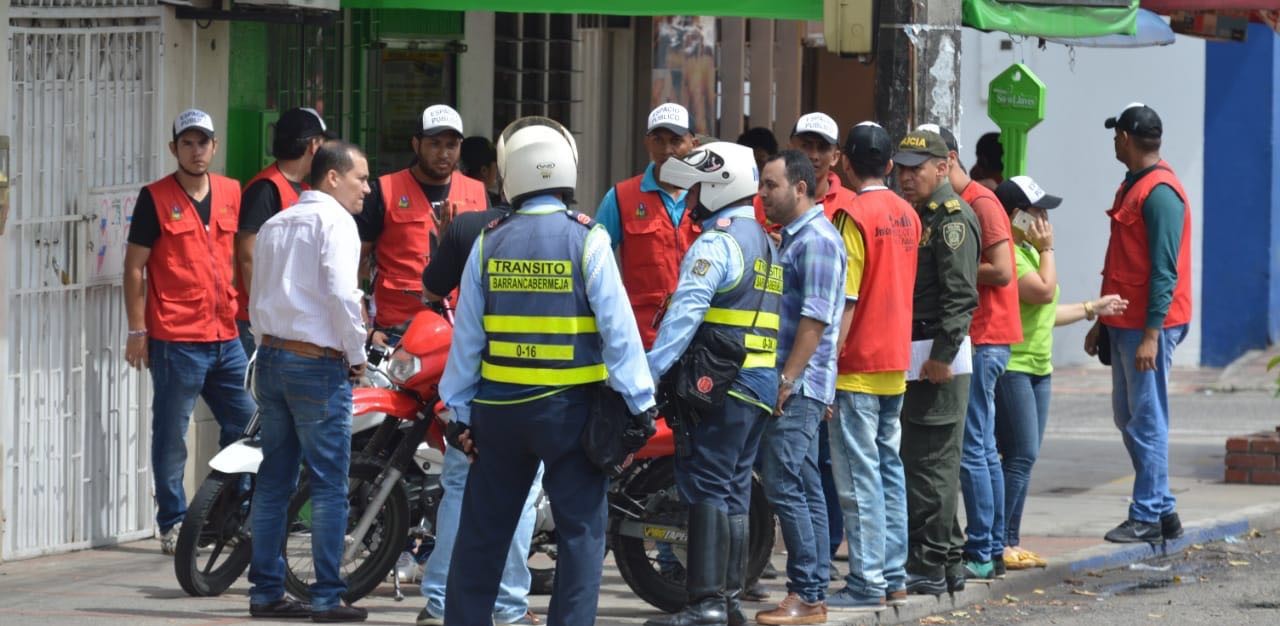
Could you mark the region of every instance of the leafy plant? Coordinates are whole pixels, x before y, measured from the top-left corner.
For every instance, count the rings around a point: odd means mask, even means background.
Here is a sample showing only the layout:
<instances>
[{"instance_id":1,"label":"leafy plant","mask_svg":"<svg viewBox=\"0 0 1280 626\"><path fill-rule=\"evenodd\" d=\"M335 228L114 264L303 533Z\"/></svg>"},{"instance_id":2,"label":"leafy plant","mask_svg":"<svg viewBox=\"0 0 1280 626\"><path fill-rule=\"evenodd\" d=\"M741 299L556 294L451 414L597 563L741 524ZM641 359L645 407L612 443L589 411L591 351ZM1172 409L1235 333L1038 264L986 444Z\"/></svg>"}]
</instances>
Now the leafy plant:
<instances>
[{"instance_id":1,"label":"leafy plant","mask_svg":"<svg viewBox=\"0 0 1280 626\"><path fill-rule=\"evenodd\" d=\"M1267 371L1271 371L1277 369L1280 364L1280 356L1271 358L1267 365ZM1280 397L1280 372L1278 372L1276 381L1277 387L1275 394L1276 396Z\"/></svg>"}]
</instances>

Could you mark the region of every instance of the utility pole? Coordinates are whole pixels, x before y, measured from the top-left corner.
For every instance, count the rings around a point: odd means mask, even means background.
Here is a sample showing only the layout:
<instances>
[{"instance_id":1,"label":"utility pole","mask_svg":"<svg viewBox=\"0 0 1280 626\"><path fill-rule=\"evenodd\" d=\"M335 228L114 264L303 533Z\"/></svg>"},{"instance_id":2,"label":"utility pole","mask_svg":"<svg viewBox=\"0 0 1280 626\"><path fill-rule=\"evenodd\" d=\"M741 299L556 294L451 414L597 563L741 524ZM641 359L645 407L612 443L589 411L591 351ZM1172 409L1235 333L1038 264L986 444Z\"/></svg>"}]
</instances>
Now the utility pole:
<instances>
[{"instance_id":1,"label":"utility pole","mask_svg":"<svg viewBox=\"0 0 1280 626\"><path fill-rule=\"evenodd\" d=\"M876 114L879 122L896 141L916 126L923 123L935 123L948 128L959 134L957 127L960 115L960 54L961 0L879 0L879 37L876 49L877 68L876 81Z\"/></svg>"}]
</instances>

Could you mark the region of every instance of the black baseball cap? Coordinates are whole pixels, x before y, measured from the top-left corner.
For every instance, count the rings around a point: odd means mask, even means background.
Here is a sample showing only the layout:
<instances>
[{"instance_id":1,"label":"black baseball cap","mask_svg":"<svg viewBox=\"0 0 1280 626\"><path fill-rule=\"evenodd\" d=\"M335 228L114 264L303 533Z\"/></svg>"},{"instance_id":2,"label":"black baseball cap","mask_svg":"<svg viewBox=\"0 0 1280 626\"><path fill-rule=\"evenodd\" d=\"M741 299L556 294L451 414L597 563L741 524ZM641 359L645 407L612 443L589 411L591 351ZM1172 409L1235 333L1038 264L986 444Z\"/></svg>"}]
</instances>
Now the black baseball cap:
<instances>
[{"instance_id":1,"label":"black baseball cap","mask_svg":"<svg viewBox=\"0 0 1280 626\"><path fill-rule=\"evenodd\" d=\"M1135 136L1157 139L1162 137L1162 122L1156 111L1142 103L1135 102L1130 104L1117 116L1108 118L1104 121L1104 127L1108 129L1116 129Z\"/></svg>"},{"instance_id":2,"label":"black baseball cap","mask_svg":"<svg viewBox=\"0 0 1280 626\"><path fill-rule=\"evenodd\" d=\"M895 163L907 167L916 167L932 158L946 159L949 155L949 150L940 134L926 130L916 130L906 135L899 144L897 150L892 158Z\"/></svg>"},{"instance_id":3,"label":"black baseball cap","mask_svg":"<svg viewBox=\"0 0 1280 626\"><path fill-rule=\"evenodd\" d=\"M302 140L317 136L329 139L333 138L318 112L314 109L303 107L297 107L284 112L278 119L275 125L275 137L289 141Z\"/></svg>"},{"instance_id":4,"label":"black baseball cap","mask_svg":"<svg viewBox=\"0 0 1280 626\"><path fill-rule=\"evenodd\" d=\"M852 163L881 168L891 160L894 152L894 145L890 137L885 129L873 121L864 121L852 127L847 134L843 152Z\"/></svg>"},{"instance_id":5,"label":"black baseball cap","mask_svg":"<svg viewBox=\"0 0 1280 626\"><path fill-rule=\"evenodd\" d=\"M1030 207L1045 209L1053 209L1061 204L1062 198L1048 194L1030 177L1021 175L1012 177L1003 181L996 187L995 194L1003 206L1011 212L1015 209Z\"/></svg>"}]
</instances>

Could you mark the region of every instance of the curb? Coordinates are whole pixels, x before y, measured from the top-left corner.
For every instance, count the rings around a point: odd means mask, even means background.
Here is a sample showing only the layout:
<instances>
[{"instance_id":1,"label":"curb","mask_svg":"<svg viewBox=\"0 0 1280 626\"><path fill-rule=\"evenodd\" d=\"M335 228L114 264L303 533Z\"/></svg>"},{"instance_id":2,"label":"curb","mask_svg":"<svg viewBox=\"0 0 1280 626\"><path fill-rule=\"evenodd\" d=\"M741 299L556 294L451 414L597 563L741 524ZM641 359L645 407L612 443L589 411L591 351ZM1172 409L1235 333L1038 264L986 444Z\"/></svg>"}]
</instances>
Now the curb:
<instances>
[{"instance_id":1,"label":"curb","mask_svg":"<svg viewBox=\"0 0 1280 626\"><path fill-rule=\"evenodd\" d=\"M1156 557L1179 553L1192 545L1246 533L1251 529L1266 531L1280 529L1280 503L1253 506L1189 525L1185 529L1183 537L1160 545L1134 544L1104 544L1078 550L1054 558L1048 567L1011 573L1006 579L988 583L969 583L963 592L931 598L927 596L912 596L908 604L876 613L829 613L828 624L863 625L913 623L923 617L962 609L970 605L1051 586L1082 572L1116 568Z\"/></svg>"}]
</instances>

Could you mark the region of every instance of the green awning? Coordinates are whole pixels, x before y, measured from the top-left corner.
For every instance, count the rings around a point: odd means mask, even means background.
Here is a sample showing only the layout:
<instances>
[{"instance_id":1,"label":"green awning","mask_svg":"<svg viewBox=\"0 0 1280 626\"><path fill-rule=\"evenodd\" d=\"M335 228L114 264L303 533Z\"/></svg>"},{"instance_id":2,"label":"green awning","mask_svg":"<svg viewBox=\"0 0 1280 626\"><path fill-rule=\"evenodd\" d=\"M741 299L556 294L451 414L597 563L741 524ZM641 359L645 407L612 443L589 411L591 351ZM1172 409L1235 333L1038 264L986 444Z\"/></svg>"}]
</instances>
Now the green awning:
<instances>
[{"instance_id":1,"label":"green awning","mask_svg":"<svg viewBox=\"0 0 1280 626\"><path fill-rule=\"evenodd\" d=\"M1114 34L1134 35L1136 31L1136 14L1140 0L1130 0L1128 7L1108 7L1084 6L1082 2L1055 4L1046 4L1041 0L1034 4L1026 4L1001 0L963 0L963 24L977 29L1048 38L1067 38L1090 37Z\"/></svg>"},{"instance_id":2,"label":"green awning","mask_svg":"<svg viewBox=\"0 0 1280 626\"><path fill-rule=\"evenodd\" d=\"M753 17L798 20L822 20L823 0L792 0L788 2L773 0L698 0L692 1L670 0L341 0L343 8L388 9L416 9L468 11L568 13L641 16L678 15Z\"/></svg>"}]
</instances>

